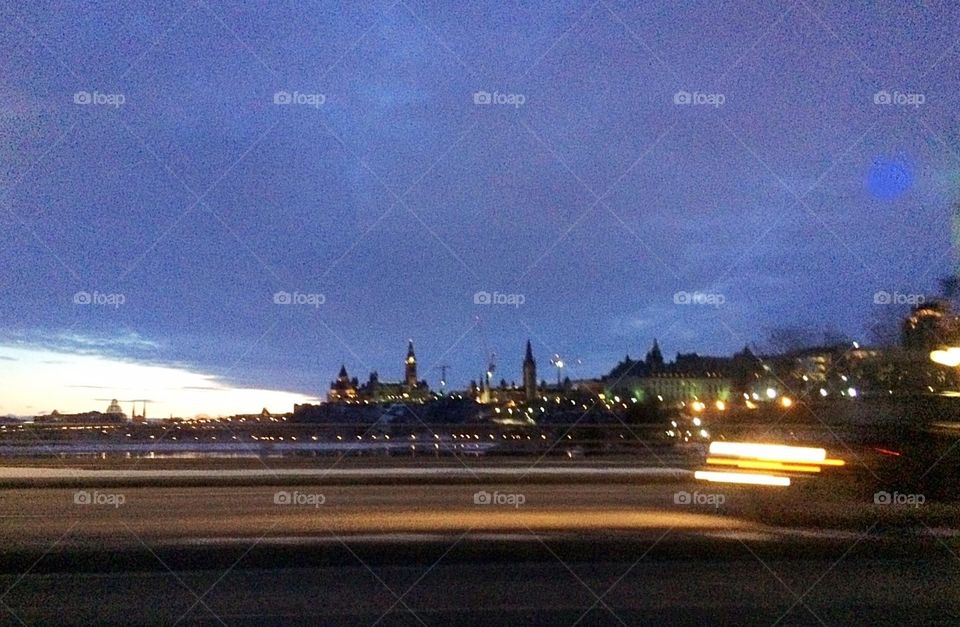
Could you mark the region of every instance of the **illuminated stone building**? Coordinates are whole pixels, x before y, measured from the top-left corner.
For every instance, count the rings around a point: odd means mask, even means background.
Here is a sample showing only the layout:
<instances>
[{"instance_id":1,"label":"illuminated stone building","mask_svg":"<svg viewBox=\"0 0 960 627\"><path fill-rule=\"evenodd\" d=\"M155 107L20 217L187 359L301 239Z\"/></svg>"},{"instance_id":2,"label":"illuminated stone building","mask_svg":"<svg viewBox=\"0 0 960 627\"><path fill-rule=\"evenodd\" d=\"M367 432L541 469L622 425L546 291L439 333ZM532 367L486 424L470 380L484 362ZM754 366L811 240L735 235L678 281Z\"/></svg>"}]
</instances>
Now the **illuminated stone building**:
<instances>
[{"instance_id":1,"label":"illuminated stone building","mask_svg":"<svg viewBox=\"0 0 960 627\"><path fill-rule=\"evenodd\" d=\"M346 369L342 367L336 380L332 382L327 395L328 403L382 403L411 401L422 402L432 397L427 381L417 381L417 360L412 340L408 344L408 351L404 361L404 377L402 381L396 382L381 381L378 371L371 372L366 383L359 384L358 379L348 377Z\"/></svg>"},{"instance_id":2,"label":"illuminated stone building","mask_svg":"<svg viewBox=\"0 0 960 627\"><path fill-rule=\"evenodd\" d=\"M706 357L695 354L678 354L674 362L666 363L658 343L655 339L653 344L643 360L634 360L627 356L602 379L603 387L612 394L640 401L657 401L671 403L699 400L704 401L727 400L731 395L739 374L740 366L747 358L748 351L731 357Z\"/></svg>"},{"instance_id":3,"label":"illuminated stone building","mask_svg":"<svg viewBox=\"0 0 960 627\"><path fill-rule=\"evenodd\" d=\"M351 379L348 374L344 364L342 365L338 375L337 379L331 382L327 397L328 402L352 402L356 401L358 397L357 382L356 378Z\"/></svg>"},{"instance_id":4,"label":"illuminated stone building","mask_svg":"<svg viewBox=\"0 0 960 627\"><path fill-rule=\"evenodd\" d=\"M411 390L418 386L417 375L417 363L412 340L410 340L408 344L408 351L405 363L405 377L404 382L406 387Z\"/></svg>"}]
</instances>

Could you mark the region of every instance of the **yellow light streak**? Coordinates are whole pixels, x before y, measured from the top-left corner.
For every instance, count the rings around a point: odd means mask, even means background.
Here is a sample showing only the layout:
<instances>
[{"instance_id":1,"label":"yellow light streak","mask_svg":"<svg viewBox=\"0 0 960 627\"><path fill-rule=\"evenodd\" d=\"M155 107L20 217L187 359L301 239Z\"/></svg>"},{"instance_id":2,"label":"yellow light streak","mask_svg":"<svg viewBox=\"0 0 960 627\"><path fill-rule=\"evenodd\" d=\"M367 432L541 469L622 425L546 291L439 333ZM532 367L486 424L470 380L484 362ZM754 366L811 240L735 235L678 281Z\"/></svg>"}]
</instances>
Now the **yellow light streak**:
<instances>
[{"instance_id":1,"label":"yellow light streak","mask_svg":"<svg viewBox=\"0 0 960 627\"><path fill-rule=\"evenodd\" d=\"M713 455L719 455L735 457L744 457L762 460L786 462L821 463L826 459L826 451L822 448L800 447L781 445L738 442L715 441L710 444L709 452Z\"/></svg>"},{"instance_id":2,"label":"yellow light streak","mask_svg":"<svg viewBox=\"0 0 960 627\"><path fill-rule=\"evenodd\" d=\"M732 472L707 471L695 471L695 479L713 482L776 486L785 487L790 485L790 478L776 475Z\"/></svg>"},{"instance_id":3,"label":"yellow light streak","mask_svg":"<svg viewBox=\"0 0 960 627\"><path fill-rule=\"evenodd\" d=\"M714 458L708 458L706 463L717 465L728 465L746 469L788 471L817 473L821 471L821 467L814 465L784 464L780 462L745 460Z\"/></svg>"}]
</instances>

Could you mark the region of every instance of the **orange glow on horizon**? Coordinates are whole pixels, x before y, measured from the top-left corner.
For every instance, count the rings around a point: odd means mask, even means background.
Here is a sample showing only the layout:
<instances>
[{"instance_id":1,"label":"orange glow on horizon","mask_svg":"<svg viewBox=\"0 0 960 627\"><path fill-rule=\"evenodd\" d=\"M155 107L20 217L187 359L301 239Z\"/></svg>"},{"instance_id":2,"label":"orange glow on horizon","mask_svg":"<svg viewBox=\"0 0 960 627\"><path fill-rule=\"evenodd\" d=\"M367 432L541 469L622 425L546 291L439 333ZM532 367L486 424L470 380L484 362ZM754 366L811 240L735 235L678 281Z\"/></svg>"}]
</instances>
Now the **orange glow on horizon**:
<instances>
[{"instance_id":1,"label":"orange glow on horizon","mask_svg":"<svg viewBox=\"0 0 960 627\"><path fill-rule=\"evenodd\" d=\"M73 353L38 347L0 345L0 380L4 381L4 394L0 401L0 415L33 416L47 414L54 410L64 413L77 413L94 410L105 411L110 398L127 399L149 399L148 418L180 417L191 418L199 415L218 416L259 413L265 407L273 413L290 412L296 403L319 402L315 398L287 391L235 387L219 377L178 367L132 362L106 356ZM120 404L124 411L130 412L129 404L125 401Z\"/></svg>"}]
</instances>

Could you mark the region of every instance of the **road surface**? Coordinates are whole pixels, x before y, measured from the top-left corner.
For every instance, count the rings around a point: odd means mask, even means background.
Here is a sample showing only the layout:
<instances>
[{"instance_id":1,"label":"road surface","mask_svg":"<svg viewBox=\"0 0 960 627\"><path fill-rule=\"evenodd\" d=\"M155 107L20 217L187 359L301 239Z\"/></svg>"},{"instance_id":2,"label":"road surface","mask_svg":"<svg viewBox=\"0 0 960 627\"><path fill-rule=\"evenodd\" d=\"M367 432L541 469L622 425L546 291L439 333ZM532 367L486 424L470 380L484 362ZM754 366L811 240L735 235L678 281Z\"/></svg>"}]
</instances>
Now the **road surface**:
<instances>
[{"instance_id":1,"label":"road surface","mask_svg":"<svg viewBox=\"0 0 960 627\"><path fill-rule=\"evenodd\" d=\"M163 478L51 478L46 487L7 486L0 491L0 621L11 624L174 624L383 624L387 625L512 624L810 624L957 624L960 619L960 537L954 527L960 518L955 504L927 503L921 509L877 506L854 491L723 487L693 483L684 475L575 475L564 481L542 476L425 477L386 473L375 480L360 474L322 482L310 476L288 485L284 477L229 484L163 486Z\"/></svg>"}]
</instances>

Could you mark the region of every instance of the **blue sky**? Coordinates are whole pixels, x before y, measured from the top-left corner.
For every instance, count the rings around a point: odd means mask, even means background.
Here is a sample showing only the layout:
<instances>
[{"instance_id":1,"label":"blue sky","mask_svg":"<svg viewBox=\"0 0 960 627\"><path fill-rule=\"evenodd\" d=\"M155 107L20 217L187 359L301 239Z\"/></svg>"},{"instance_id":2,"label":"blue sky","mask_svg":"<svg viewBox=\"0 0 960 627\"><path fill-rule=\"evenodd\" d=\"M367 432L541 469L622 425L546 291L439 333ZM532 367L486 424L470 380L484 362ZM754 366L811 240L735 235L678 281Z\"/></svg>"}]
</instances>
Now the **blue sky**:
<instances>
[{"instance_id":1,"label":"blue sky","mask_svg":"<svg viewBox=\"0 0 960 627\"><path fill-rule=\"evenodd\" d=\"M407 338L416 342L423 375L436 385L442 363L456 386L478 377L492 351L505 378L518 379L524 341L531 338L546 379L553 352L572 362L571 376L598 376L626 353L640 355L657 336L667 352L727 353L763 339L772 326L833 326L861 340L878 291L931 294L952 266L952 207L957 200L960 8L929 3L879 3L867 6L818 2L590 3L442 3L404 2L338 3L2 3L0 26L0 220L5 238L0 254L0 346L13 350L56 351L188 371L231 387L320 395L342 362L361 378L372 368L388 379L400 378ZM477 291L522 296L522 305L474 304ZM720 305L677 304L677 293L721 295ZM2 413L52 409L41 401L5 403ZM213 413L210 403L195 410L160 390L172 411ZM98 407L94 397L71 395L60 409ZM276 304L276 293L313 295L312 304ZM521 104L474 104L476 92L488 92ZM77 381L47 378L53 397ZM119 393L143 397L134 379ZM27 374L50 377L34 359ZM100 371L80 368L76 375L95 379ZM275 104L278 91L300 102ZM77 293L91 294L91 304L74 303ZM682 91L703 104L682 104Z\"/></svg>"}]
</instances>

